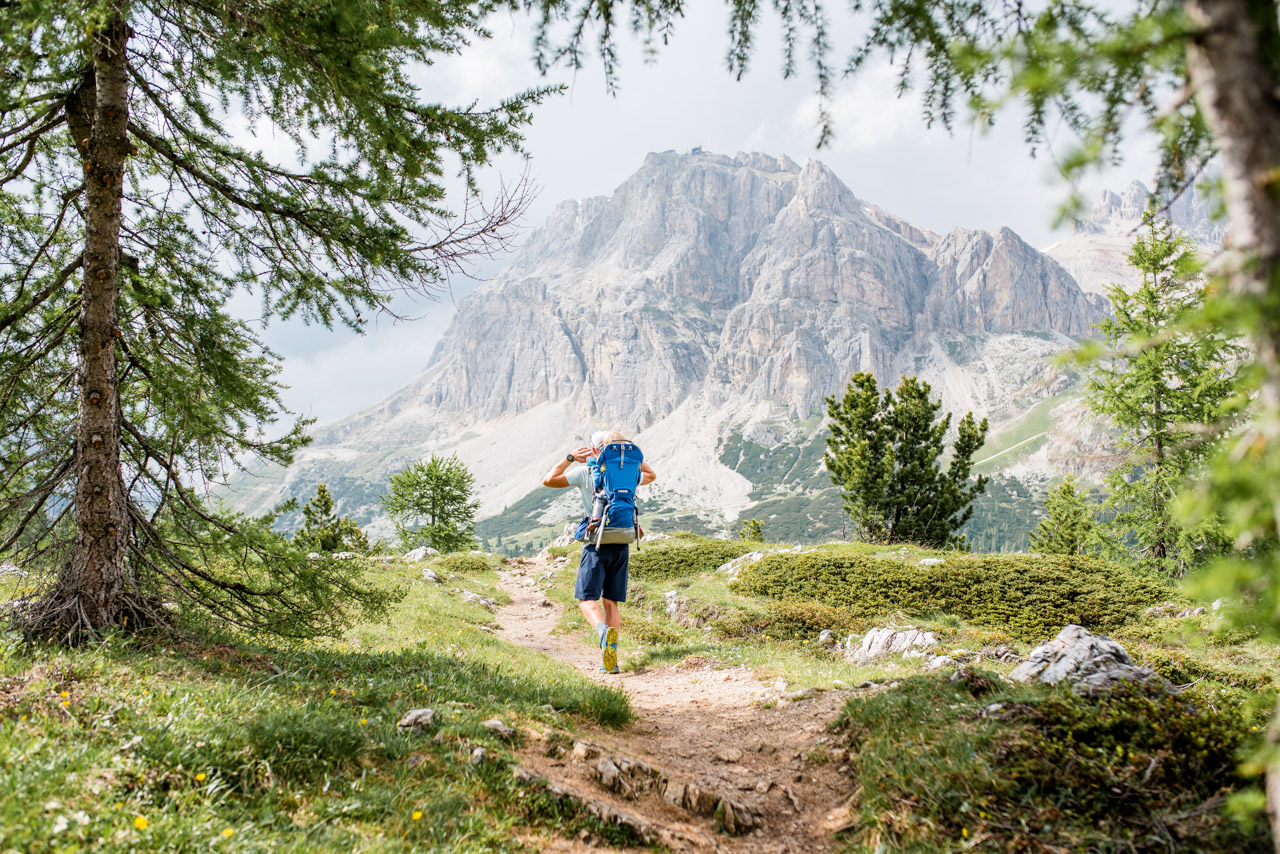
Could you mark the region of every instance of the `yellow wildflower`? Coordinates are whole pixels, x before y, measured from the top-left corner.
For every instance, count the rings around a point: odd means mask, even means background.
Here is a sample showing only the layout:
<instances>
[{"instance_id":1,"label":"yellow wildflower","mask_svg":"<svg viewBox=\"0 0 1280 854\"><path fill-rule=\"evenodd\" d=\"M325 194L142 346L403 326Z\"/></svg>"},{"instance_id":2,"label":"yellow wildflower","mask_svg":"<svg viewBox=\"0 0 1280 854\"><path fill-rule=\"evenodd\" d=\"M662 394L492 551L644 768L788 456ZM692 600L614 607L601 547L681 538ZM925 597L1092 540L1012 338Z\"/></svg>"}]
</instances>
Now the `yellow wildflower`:
<instances>
[{"instance_id":1,"label":"yellow wildflower","mask_svg":"<svg viewBox=\"0 0 1280 854\"><path fill-rule=\"evenodd\" d=\"M412 814L412 820L416 821L421 819L423 814L422 811L414 811Z\"/></svg>"},{"instance_id":2,"label":"yellow wildflower","mask_svg":"<svg viewBox=\"0 0 1280 854\"><path fill-rule=\"evenodd\" d=\"M225 838L231 837L234 833L234 829L229 827L221 831L221 835Z\"/></svg>"},{"instance_id":3,"label":"yellow wildflower","mask_svg":"<svg viewBox=\"0 0 1280 854\"><path fill-rule=\"evenodd\" d=\"M207 778L207 774L203 772L195 774L195 778L197 782L203 782Z\"/></svg>"},{"instance_id":4,"label":"yellow wildflower","mask_svg":"<svg viewBox=\"0 0 1280 854\"><path fill-rule=\"evenodd\" d=\"M968 839L969 833L967 829L968 828L962 828L962 836Z\"/></svg>"},{"instance_id":5,"label":"yellow wildflower","mask_svg":"<svg viewBox=\"0 0 1280 854\"><path fill-rule=\"evenodd\" d=\"M136 829L143 830L147 828L149 824L148 820L140 815L135 817L134 822L133 822Z\"/></svg>"},{"instance_id":6,"label":"yellow wildflower","mask_svg":"<svg viewBox=\"0 0 1280 854\"><path fill-rule=\"evenodd\" d=\"M69 696L69 692L64 690L64 691L60 692L60 696L64 699L68 698Z\"/></svg>"},{"instance_id":7,"label":"yellow wildflower","mask_svg":"<svg viewBox=\"0 0 1280 854\"><path fill-rule=\"evenodd\" d=\"M361 725L366 725L368 721L367 718L363 718L359 721Z\"/></svg>"}]
</instances>

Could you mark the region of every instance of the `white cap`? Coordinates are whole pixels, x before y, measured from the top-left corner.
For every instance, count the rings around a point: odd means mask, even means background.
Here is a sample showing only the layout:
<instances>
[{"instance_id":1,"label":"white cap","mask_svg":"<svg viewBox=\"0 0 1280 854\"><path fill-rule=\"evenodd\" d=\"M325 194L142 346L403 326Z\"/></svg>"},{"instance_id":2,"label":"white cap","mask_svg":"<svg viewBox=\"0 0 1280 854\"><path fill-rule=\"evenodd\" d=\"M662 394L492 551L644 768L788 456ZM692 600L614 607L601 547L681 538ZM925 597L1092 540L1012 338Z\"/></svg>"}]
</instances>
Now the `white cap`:
<instances>
[{"instance_id":1,"label":"white cap","mask_svg":"<svg viewBox=\"0 0 1280 854\"><path fill-rule=\"evenodd\" d=\"M607 443L607 439L610 434L609 431L600 430L592 434L589 441L592 448L596 450L602 449Z\"/></svg>"}]
</instances>

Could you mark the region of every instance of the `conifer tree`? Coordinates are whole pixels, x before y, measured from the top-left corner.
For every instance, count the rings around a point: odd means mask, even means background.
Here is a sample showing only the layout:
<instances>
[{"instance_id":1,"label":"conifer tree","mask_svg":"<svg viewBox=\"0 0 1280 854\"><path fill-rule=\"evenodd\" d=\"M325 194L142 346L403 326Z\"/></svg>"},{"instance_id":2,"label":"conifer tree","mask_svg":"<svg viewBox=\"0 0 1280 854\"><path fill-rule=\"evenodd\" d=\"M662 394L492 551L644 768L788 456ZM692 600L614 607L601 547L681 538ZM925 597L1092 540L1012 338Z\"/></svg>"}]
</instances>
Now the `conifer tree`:
<instances>
[{"instance_id":1,"label":"conifer tree","mask_svg":"<svg viewBox=\"0 0 1280 854\"><path fill-rule=\"evenodd\" d=\"M325 554L340 552L350 552L367 553L370 547L368 540L355 521L349 517L338 517L335 511L335 501L326 484L320 483L315 494L302 508L304 522L294 535L293 540L303 550Z\"/></svg>"},{"instance_id":2,"label":"conifer tree","mask_svg":"<svg viewBox=\"0 0 1280 854\"><path fill-rule=\"evenodd\" d=\"M741 525L738 534L738 539L744 541L764 541L763 523L759 520L755 518L744 520Z\"/></svg>"},{"instance_id":3,"label":"conifer tree","mask_svg":"<svg viewBox=\"0 0 1280 854\"><path fill-rule=\"evenodd\" d=\"M845 511L869 542L912 543L935 548L964 547L964 537L958 533L973 513L972 502L986 488L986 476L970 480L972 457L985 441L987 421L976 422L970 412L961 419L948 468L944 472L941 463L952 413L936 418L942 401L930 401L930 386L914 377L903 377L895 394L887 389L881 399L874 376L866 372L854 374L842 399L827 397L830 433L823 459L833 483L841 488Z\"/></svg>"},{"instance_id":4,"label":"conifer tree","mask_svg":"<svg viewBox=\"0 0 1280 854\"><path fill-rule=\"evenodd\" d=\"M1095 523L1092 510L1084 494L1077 490L1074 476L1068 476L1047 498L1045 504L1045 515L1034 530L1029 533L1031 550L1043 554L1055 554L1074 555L1084 554L1087 547L1094 541Z\"/></svg>"},{"instance_id":5,"label":"conifer tree","mask_svg":"<svg viewBox=\"0 0 1280 854\"><path fill-rule=\"evenodd\" d=\"M404 0L208 4L194 0L24 0L0 6L0 553L57 577L48 595L22 614L28 633L79 640L125 624L136 630L168 621L162 600L200 608L248 629L303 634L340 625L348 605L383 607L386 595L362 584L347 563L310 562L269 526L216 510L202 500L202 487L250 457L287 464L304 439L302 421L279 439L268 439L260 427L282 415L276 358L226 306L237 291L255 294L265 317L358 328L400 292L427 294L471 256L501 247L528 198L519 187L485 206L474 195L459 217L446 210L442 180L447 168L460 171L474 187L473 170L520 142L519 129L545 91L531 91L490 107L453 108L428 101L413 81L416 68L487 35L475 6ZM298 162L258 154L229 129L240 114L297 147Z\"/></svg>"},{"instance_id":6,"label":"conifer tree","mask_svg":"<svg viewBox=\"0 0 1280 854\"><path fill-rule=\"evenodd\" d=\"M418 460L407 468L392 475L389 481L389 493L383 497L383 505L393 520L404 547L410 549L425 545L446 553L474 548L475 518L480 504L474 500L474 477L465 464L455 455L446 458L433 454L428 461Z\"/></svg>"},{"instance_id":7,"label":"conifer tree","mask_svg":"<svg viewBox=\"0 0 1280 854\"><path fill-rule=\"evenodd\" d=\"M1243 353L1220 332L1188 329L1185 323L1202 307L1204 291L1193 243L1160 215L1154 199L1143 213L1143 229L1127 258L1142 275L1141 285L1130 294L1117 284L1107 291L1115 314L1097 325L1116 357L1099 365L1089 379L1087 397L1092 410L1109 418L1120 430L1119 464L1108 476L1105 506L1112 514L1107 526L1113 550L1126 553L1159 571L1178 577L1226 547L1220 522L1212 517L1189 529L1178 520L1174 505L1178 493L1216 448L1210 434L1223 413L1223 404L1236 389L1236 366Z\"/></svg>"}]
</instances>

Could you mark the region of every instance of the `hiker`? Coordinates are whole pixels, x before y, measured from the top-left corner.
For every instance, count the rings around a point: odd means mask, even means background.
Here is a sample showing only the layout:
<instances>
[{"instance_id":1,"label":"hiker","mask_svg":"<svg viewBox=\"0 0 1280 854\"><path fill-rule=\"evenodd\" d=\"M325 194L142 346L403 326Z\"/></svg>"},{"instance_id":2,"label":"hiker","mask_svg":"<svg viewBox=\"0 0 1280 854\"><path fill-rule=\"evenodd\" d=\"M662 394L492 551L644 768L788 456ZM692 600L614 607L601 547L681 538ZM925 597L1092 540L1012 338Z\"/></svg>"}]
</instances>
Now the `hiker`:
<instances>
[{"instance_id":1,"label":"hiker","mask_svg":"<svg viewBox=\"0 0 1280 854\"><path fill-rule=\"evenodd\" d=\"M618 674L617 648L621 622L619 605L626 600L628 576L629 542L611 542L602 535L612 533L617 529L588 530L592 522L596 469L591 465L581 465L597 459L613 443L620 442L632 447L621 433L598 431L590 437L590 444L566 454L543 478L543 485L556 489L576 486L580 490L584 513L575 538L584 540L575 590L582 614L594 629L602 654L603 671ZM647 462L640 462L638 485L652 483L657 475Z\"/></svg>"}]
</instances>

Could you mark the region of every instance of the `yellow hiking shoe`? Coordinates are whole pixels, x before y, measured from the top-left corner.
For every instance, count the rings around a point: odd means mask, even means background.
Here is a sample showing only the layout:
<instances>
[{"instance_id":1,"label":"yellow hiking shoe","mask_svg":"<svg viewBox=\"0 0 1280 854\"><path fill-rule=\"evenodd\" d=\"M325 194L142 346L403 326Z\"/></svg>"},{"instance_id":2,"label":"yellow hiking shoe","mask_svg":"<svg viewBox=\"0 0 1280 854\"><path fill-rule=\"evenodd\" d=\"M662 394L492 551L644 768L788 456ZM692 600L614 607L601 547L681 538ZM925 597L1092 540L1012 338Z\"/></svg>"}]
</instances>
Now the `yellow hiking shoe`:
<instances>
[{"instance_id":1,"label":"yellow hiking shoe","mask_svg":"<svg viewBox=\"0 0 1280 854\"><path fill-rule=\"evenodd\" d=\"M603 654L602 659L603 669L608 673L613 673L618 671L617 651L618 631L615 627L609 627L602 638L601 643Z\"/></svg>"}]
</instances>

